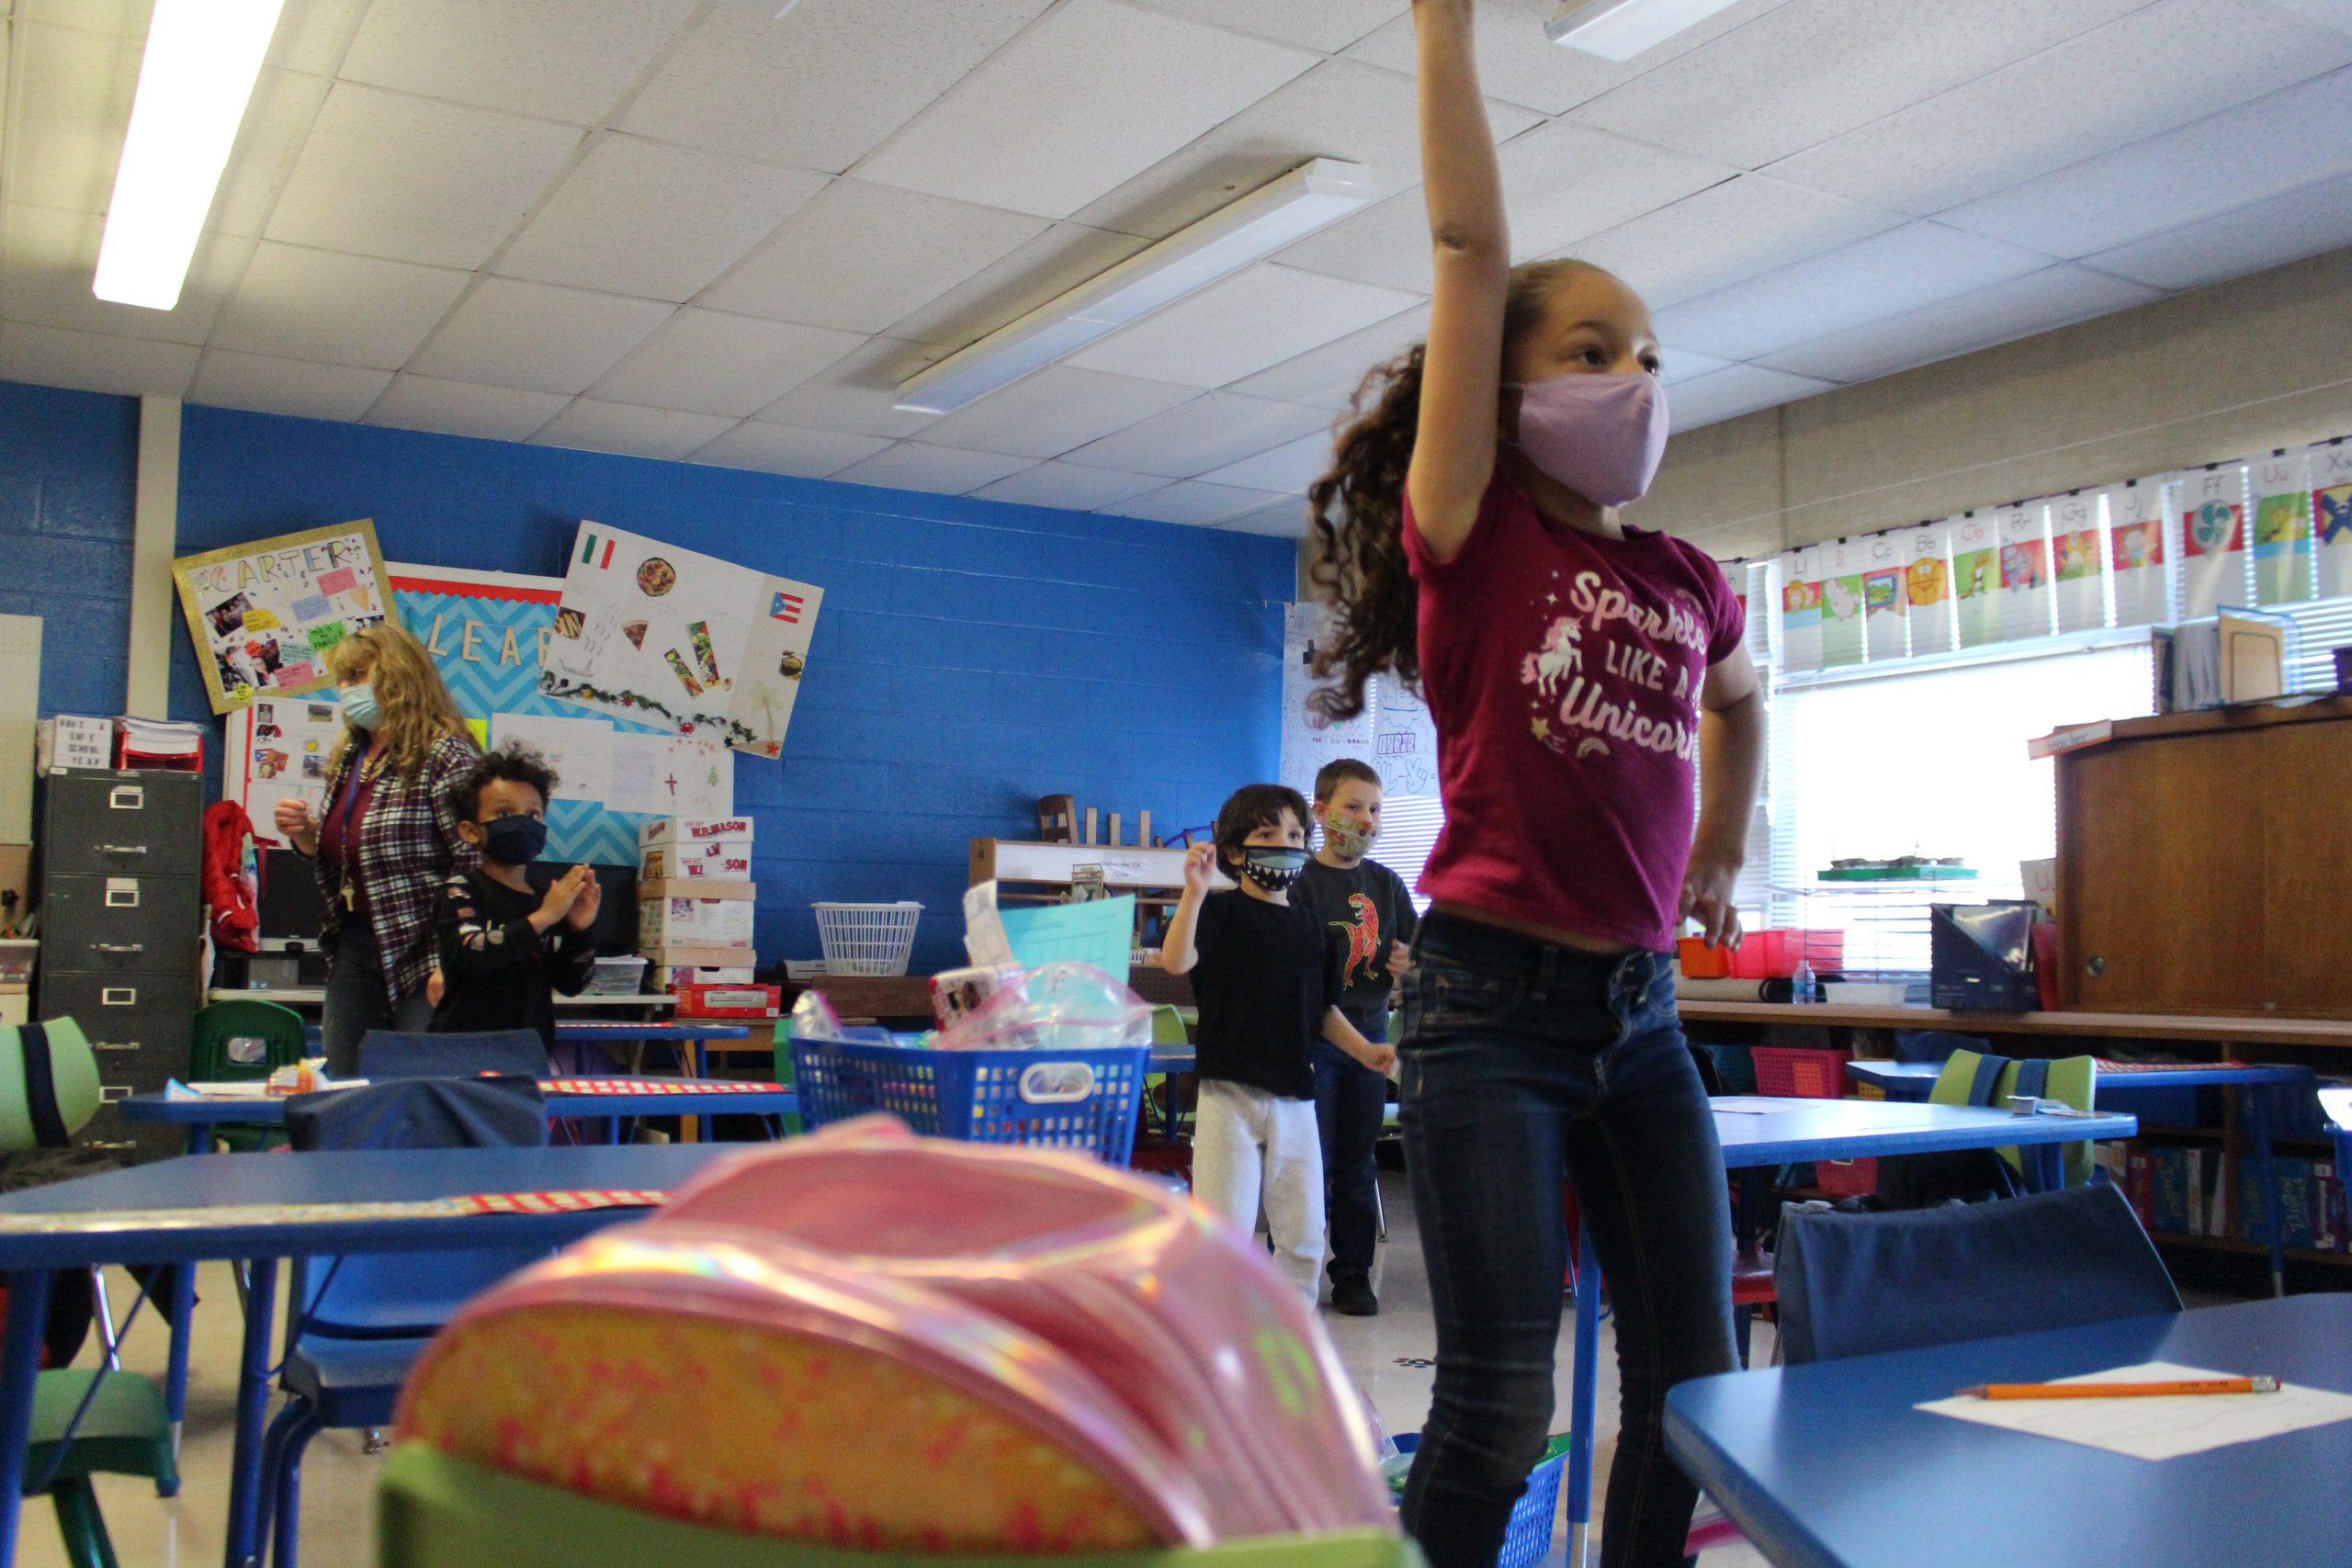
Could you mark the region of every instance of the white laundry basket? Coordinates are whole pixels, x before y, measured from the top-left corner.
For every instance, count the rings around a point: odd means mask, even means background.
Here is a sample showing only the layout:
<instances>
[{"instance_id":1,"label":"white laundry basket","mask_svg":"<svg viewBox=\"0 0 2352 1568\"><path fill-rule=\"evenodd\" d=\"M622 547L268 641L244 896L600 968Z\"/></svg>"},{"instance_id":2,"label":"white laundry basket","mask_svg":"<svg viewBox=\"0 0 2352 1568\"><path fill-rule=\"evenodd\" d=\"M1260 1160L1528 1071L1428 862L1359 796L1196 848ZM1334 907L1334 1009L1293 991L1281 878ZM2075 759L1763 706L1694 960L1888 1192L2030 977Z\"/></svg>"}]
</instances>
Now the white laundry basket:
<instances>
[{"instance_id":1,"label":"white laundry basket","mask_svg":"<svg viewBox=\"0 0 2352 1568\"><path fill-rule=\"evenodd\" d=\"M814 902L826 971L835 976L900 976L906 973L916 927L922 905L910 901L889 904Z\"/></svg>"}]
</instances>

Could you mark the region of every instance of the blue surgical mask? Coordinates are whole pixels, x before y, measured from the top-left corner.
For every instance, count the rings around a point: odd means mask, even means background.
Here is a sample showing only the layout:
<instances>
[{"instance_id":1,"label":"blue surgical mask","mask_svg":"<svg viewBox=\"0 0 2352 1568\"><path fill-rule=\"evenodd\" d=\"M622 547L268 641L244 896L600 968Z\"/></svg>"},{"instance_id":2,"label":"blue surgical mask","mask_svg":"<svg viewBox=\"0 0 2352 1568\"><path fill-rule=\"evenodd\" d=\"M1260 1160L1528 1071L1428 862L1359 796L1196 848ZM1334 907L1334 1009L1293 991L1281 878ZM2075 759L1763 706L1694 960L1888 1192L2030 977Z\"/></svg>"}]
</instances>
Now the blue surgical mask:
<instances>
[{"instance_id":1,"label":"blue surgical mask","mask_svg":"<svg viewBox=\"0 0 2352 1568\"><path fill-rule=\"evenodd\" d=\"M548 827L544 820L527 817L506 817L483 824L485 856L505 864L528 864L544 852L548 836Z\"/></svg>"},{"instance_id":2,"label":"blue surgical mask","mask_svg":"<svg viewBox=\"0 0 2352 1568\"><path fill-rule=\"evenodd\" d=\"M1272 893L1284 893L1299 879L1306 856L1304 848L1275 846L1245 846L1242 873L1261 888Z\"/></svg>"},{"instance_id":3,"label":"blue surgical mask","mask_svg":"<svg viewBox=\"0 0 2352 1568\"><path fill-rule=\"evenodd\" d=\"M345 722L351 728L362 730L373 730L380 721L383 715L370 683L362 682L339 687L338 698Z\"/></svg>"}]
</instances>

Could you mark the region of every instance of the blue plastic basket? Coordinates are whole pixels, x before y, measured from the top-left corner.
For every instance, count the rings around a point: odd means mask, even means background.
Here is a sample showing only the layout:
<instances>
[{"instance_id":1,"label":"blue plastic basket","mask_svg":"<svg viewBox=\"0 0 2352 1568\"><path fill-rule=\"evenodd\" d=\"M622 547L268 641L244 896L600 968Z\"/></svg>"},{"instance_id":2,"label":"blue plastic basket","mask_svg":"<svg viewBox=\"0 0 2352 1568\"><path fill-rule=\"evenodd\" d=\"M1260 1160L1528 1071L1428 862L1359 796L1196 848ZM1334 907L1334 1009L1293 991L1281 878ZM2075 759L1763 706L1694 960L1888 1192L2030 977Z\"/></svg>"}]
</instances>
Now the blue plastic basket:
<instances>
[{"instance_id":1,"label":"blue plastic basket","mask_svg":"<svg viewBox=\"0 0 2352 1568\"><path fill-rule=\"evenodd\" d=\"M1546 1457L1530 1473L1527 1490L1514 1506L1506 1538L1498 1560L1498 1568L1531 1568L1550 1553L1559 1506L1559 1494L1566 1456L1564 1452ZM1392 1438L1400 1453L1413 1453L1419 1447L1419 1434L1405 1434Z\"/></svg>"},{"instance_id":2,"label":"blue plastic basket","mask_svg":"<svg viewBox=\"0 0 2352 1568\"><path fill-rule=\"evenodd\" d=\"M1126 1166L1132 1156L1141 1094L1150 1055L1148 1045L1075 1050L945 1051L902 1044L808 1041L796 1036L790 1042L802 1118L811 1129L872 1112L894 1114L919 1134L965 1141L1075 1149L1090 1152L1111 1165Z\"/></svg>"}]
</instances>

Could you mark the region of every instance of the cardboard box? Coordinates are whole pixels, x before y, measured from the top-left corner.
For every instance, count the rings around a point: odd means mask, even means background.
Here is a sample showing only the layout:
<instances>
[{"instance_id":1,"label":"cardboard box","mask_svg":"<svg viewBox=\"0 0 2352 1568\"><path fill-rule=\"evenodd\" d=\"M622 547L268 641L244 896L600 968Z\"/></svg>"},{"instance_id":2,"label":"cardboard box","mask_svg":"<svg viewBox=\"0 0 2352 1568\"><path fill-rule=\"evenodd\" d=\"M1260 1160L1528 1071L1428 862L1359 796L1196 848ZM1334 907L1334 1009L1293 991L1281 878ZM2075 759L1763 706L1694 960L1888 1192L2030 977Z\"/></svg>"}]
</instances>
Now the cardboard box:
<instances>
[{"instance_id":1,"label":"cardboard box","mask_svg":"<svg viewBox=\"0 0 2352 1568\"><path fill-rule=\"evenodd\" d=\"M750 901L756 897L756 888L750 881L727 881L701 878L642 879L637 886L640 898L682 898L696 900L727 900Z\"/></svg>"},{"instance_id":2,"label":"cardboard box","mask_svg":"<svg viewBox=\"0 0 2352 1568\"><path fill-rule=\"evenodd\" d=\"M752 840L741 839L673 844L641 851L640 877L642 881L695 878L748 882L752 876Z\"/></svg>"},{"instance_id":3,"label":"cardboard box","mask_svg":"<svg viewBox=\"0 0 2352 1568\"><path fill-rule=\"evenodd\" d=\"M752 984L756 972L752 954L738 949L701 947L675 947L646 951L649 964L644 981L647 991L668 994L692 985Z\"/></svg>"},{"instance_id":4,"label":"cardboard box","mask_svg":"<svg viewBox=\"0 0 2352 1568\"><path fill-rule=\"evenodd\" d=\"M752 945L753 900L747 898L659 897L640 898L639 940L652 948L697 947L749 951Z\"/></svg>"},{"instance_id":5,"label":"cardboard box","mask_svg":"<svg viewBox=\"0 0 2352 1568\"><path fill-rule=\"evenodd\" d=\"M773 1020L782 1016L780 987L753 984L696 984L679 987L679 1001L673 1016L680 1019Z\"/></svg>"},{"instance_id":6,"label":"cardboard box","mask_svg":"<svg viewBox=\"0 0 2352 1568\"><path fill-rule=\"evenodd\" d=\"M656 818L642 825L639 831L639 852L651 849L722 840L750 840L755 838L753 820L747 817L715 818Z\"/></svg>"},{"instance_id":7,"label":"cardboard box","mask_svg":"<svg viewBox=\"0 0 2352 1568\"><path fill-rule=\"evenodd\" d=\"M36 772L43 774L75 770L113 770L115 725L111 718L60 714L39 722L36 744Z\"/></svg>"}]
</instances>

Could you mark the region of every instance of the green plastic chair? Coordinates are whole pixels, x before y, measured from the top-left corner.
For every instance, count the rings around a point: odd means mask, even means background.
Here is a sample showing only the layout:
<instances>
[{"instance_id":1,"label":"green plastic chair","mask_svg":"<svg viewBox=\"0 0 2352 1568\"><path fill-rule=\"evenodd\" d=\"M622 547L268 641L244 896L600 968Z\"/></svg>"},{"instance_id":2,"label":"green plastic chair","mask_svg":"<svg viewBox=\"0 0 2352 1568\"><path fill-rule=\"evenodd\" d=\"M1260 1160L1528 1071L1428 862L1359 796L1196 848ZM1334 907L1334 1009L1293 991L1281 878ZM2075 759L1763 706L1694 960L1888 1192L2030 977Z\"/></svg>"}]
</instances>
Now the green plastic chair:
<instances>
[{"instance_id":1,"label":"green plastic chair","mask_svg":"<svg viewBox=\"0 0 2352 1568\"><path fill-rule=\"evenodd\" d=\"M790 1020L779 1020L775 1026L773 1036L773 1081L784 1087L797 1089L796 1068L790 1047ZM797 1112L778 1118L781 1134L787 1136L800 1134L805 1124Z\"/></svg>"},{"instance_id":2,"label":"green plastic chair","mask_svg":"<svg viewBox=\"0 0 2352 1568\"><path fill-rule=\"evenodd\" d=\"M136 1373L74 1369L39 1372L26 1475L28 1487L57 1468L46 1489L55 1508L67 1558L76 1568L119 1568L117 1559L90 1478L98 1473L148 1477L166 1495L177 1491L178 1480L164 1393L151 1379ZM60 1455L60 1443L86 1396L91 1403Z\"/></svg>"},{"instance_id":3,"label":"green plastic chair","mask_svg":"<svg viewBox=\"0 0 2352 1568\"><path fill-rule=\"evenodd\" d=\"M660 1563L665 1568L876 1568L926 1560L789 1542L664 1518L623 1506L511 1476L410 1441L395 1447L386 1465L379 1497L379 1568L467 1568L495 1562L502 1568L607 1568L616 1563ZM1417 1549L1385 1530L1363 1530L1314 1539L1292 1538L1235 1543L1204 1550L1172 1549L1142 1552L942 1557L944 1568L1424 1568Z\"/></svg>"},{"instance_id":4,"label":"green plastic chair","mask_svg":"<svg viewBox=\"0 0 2352 1568\"><path fill-rule=\"evenodd\" d=\"M231 1000L209 1004L198 1010L191 1019L188 1077L195 1081L212 1082L263 1079L277 1068L300 1063L309 1053L306 1028L300 1014L276 1003L250 1000ZM215 1128L216 1142L232 1152L254 1152L284 1143L282 1130L266 1125L222 1123ZM231 1040L257 1037L265 1043L266 1059L258 1064L232 1061L229 1051Z\"/></svg>"},{"instance_id":5,"label":"green plastic chair","mask_svg":"<svg viewBox=\"0 0 2352 1568\"><path fill-rule=\"evenodd\" d=\"M2059 1100L2077 1111L2095 1110L2096 1059L2085 1055L2050 1060L2041 1098ZM1928 1099L1935 1104L1966 1107L1982 1054L1959 1049L1946 1061ZM2090 1185L2095 1161L2090 1142L2061 1145L2063 1185L2069 1188ZM2018 1065L2013 1062L2001 1071L1993 1091L1992 1103L2004 1109L2016 1083ZM2018 1148L2007 1145L1996 1151L2008 1167L2021 1175L2024 1168Z\"/></svg>"}]
</instances>

